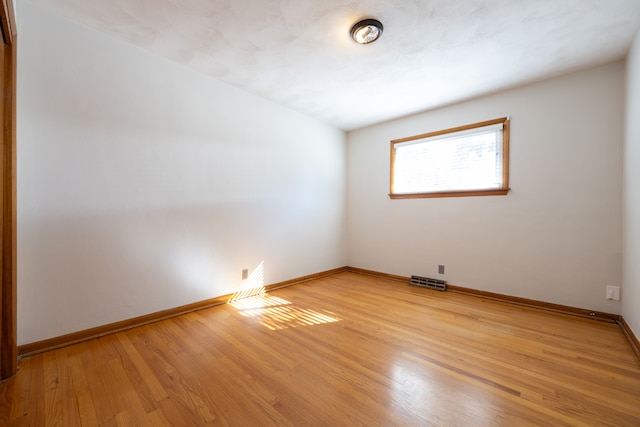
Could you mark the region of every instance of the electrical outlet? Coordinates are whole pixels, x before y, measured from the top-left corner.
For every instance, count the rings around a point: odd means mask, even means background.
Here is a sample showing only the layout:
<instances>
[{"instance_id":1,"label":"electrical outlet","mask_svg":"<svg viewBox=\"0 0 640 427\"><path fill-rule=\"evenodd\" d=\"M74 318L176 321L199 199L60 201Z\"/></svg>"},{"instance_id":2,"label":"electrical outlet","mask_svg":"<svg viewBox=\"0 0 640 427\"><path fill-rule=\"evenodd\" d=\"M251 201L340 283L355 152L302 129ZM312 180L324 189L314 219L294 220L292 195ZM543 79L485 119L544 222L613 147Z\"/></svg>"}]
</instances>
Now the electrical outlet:
<instances>
[{"instance_id":1,"label":"electrical outlet","mask_svg":"<svg viewBox=\"0 0 640 427\"><path fill-rule=\"evenodd\" d=\"M606 289L606 299L610 300L619 301L620 299L620 287L618 286L607 286Z\"/></svg>"},{"instance_id":2,"label":"electrical outlet","mask_svg":"<svg viewBox=\"0 0 640 427\"><path fill-rule=\"evenodd\" d=\"M445 274L445 266L443 265L438 265L438 273L441 274Z\"/></svg>"},{"instance_id":3,"label":"electrical outlet","mask_svg":"<svg viewBox=\"0 0 640 427\"><path fill-rule=\"evenodd\" d=\"M243 280L248 279L248 269L243 269L242 272L242 278Z\"/></svg>"}]
</instances>

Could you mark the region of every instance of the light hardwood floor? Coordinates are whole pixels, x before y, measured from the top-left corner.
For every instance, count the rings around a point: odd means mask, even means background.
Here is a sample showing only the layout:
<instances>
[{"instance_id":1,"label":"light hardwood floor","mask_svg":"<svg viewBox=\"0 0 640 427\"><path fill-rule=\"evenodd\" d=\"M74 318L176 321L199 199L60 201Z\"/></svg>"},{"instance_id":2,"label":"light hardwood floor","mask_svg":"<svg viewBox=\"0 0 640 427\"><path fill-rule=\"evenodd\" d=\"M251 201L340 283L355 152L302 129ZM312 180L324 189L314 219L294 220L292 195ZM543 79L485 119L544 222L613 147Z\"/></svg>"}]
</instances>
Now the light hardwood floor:
<instances>
[{"instance_id":1,"label":"light hardwood floor","mask_svg":"<svg viewBox=\"0 0 640 427\"><path fill-rule=\"evenodd\" d=\"M0 426L189 426L212 425L260 426L278 425L375 426L536 426L549 425L640 426L640 366L618 325L527 308L449 292L442 293L352 273L342 273L257 296L23 359L17 377L0 384Z\"/></svg>"}]
</instances>

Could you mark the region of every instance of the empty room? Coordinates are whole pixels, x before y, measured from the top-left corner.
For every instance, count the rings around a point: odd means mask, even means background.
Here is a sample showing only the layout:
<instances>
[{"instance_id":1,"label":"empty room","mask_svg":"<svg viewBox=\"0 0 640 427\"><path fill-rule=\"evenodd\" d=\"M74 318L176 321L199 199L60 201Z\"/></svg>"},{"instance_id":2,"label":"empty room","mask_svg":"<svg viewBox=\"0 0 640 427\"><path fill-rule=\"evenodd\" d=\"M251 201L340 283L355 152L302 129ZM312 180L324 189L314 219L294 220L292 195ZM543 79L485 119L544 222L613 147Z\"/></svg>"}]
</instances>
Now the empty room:
<instances>
[{"instance_id":1,"label":"empty room","mask_svg":"<svg viewBox=\"0 0 640 427\"><path fill-rule=\"evenodd\" d=\"M356 0L129 0L16 0L2 2L3 75L0 211L0 426L639 426L640 420L640 3L636 0Z\"/></svg>"}]
</instances>

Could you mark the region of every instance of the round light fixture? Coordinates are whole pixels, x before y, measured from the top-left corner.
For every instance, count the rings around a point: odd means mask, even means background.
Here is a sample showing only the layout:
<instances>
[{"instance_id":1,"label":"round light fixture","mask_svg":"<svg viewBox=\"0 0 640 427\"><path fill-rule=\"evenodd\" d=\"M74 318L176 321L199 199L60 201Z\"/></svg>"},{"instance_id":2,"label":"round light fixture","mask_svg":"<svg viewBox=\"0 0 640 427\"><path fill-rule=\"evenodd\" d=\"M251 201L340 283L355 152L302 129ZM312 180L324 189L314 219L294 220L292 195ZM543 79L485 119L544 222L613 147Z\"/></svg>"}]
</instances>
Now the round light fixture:
<instances>
[{"instance_id":1,"label":"round light fixture","mask_svg":"<svg viewBox=\"0 0 640 427\"><path fill-rule=\"evenodd\" d=\"M363 44L368 44L373 42L377 40L381 35L383 30L383 26L381 22L375 19L366 19L360 21L353 25L350 31L351 36L356 43Z\"/></svg>"}]
</instances>

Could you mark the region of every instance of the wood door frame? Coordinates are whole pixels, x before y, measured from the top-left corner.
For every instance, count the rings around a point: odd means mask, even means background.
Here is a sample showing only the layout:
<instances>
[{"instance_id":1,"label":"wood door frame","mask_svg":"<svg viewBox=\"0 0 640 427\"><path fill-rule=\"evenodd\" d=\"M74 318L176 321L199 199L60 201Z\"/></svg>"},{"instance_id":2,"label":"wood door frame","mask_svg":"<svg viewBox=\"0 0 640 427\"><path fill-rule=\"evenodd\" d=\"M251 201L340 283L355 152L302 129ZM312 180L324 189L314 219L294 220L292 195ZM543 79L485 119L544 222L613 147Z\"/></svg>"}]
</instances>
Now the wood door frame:
<instances>
[{"instance_id":1,"label":"wood door frame","mask_svg":"<svg viewBox=\"0 0 640 427\"><path fill-rule=\"evenodd\" d=\"M16 237L16 78L16 24L13 6L13 0L2 0L0 10L0 24L3 40L3 66L1 79L2 87L2 130L0 144L0 175L1 179L0 188L0 380L13 376L17 371L18 364L16 318L16 280L17 276Z\"/></svg>"}]
</instances>

